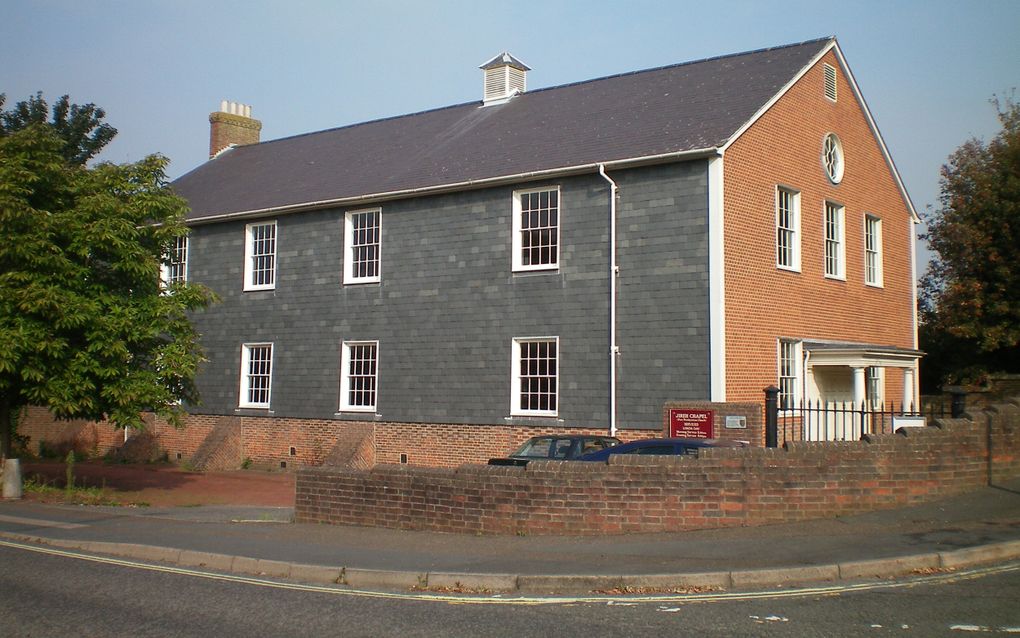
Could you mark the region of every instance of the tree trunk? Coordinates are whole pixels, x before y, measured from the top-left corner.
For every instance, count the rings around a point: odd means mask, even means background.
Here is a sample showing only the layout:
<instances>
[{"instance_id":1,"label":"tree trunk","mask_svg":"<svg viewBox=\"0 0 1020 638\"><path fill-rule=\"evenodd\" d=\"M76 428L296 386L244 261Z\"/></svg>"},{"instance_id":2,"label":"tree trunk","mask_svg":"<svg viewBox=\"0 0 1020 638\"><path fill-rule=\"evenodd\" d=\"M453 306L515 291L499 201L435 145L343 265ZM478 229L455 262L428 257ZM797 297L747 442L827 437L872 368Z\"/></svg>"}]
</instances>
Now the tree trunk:
<instances>
[{"instance_id":1,"label":"tree trunk","mask_svg":"<svg viewBox=\"0 0 1020 638\"><path fill-rule=\"evenodd\" d=\"M13 416L13 406L7 394L4 394L0 396L0 459L6 460L12 454Z\"/></svg>"}]
</instances>

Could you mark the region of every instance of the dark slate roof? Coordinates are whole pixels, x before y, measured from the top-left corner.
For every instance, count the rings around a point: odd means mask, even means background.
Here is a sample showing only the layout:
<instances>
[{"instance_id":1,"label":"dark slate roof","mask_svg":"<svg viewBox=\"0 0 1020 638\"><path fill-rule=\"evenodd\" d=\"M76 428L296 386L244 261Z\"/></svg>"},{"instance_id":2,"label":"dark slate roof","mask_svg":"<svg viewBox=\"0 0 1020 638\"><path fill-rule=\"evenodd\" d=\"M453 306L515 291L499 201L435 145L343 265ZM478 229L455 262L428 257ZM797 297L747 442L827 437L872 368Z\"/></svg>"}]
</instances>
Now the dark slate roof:
<instances>
[{"instance_id":1,"label":"dark slate roof","mask_svg":"<svg viewBox=\"0 0 1020 638\"><path fill-rule=\"evenodd\" d=\"M234 148L177 179L172 185L191 205L190 220L235 213L427 188L563 168L717 147L724 144L833 40L826 38L791 45L708 59L526 92L501 105L482 107L480 101Z\"/></svg>"}]
</instances>

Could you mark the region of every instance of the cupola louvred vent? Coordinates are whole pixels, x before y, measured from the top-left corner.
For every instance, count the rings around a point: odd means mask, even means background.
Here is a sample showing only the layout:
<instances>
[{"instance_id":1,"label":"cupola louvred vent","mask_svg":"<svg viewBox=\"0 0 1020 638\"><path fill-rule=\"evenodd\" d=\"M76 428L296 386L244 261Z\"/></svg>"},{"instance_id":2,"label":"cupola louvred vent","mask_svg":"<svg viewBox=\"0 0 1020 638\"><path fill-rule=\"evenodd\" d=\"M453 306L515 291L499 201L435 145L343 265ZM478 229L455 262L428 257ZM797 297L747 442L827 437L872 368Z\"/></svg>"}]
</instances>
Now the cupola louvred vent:
<instances>
[{"instance_id":1,"label":"cupola louvred vent","mask_svg":"<svg viewBox=\"0 0 1020 638\"><path fill-rule=\"evenodd\" d=\"M526 75L530 68L525 64L507 52L503 52L481 66L484 73L483 90L483 105L503 104L515 95L526 92Z\"/></svg>"}]
</instances>

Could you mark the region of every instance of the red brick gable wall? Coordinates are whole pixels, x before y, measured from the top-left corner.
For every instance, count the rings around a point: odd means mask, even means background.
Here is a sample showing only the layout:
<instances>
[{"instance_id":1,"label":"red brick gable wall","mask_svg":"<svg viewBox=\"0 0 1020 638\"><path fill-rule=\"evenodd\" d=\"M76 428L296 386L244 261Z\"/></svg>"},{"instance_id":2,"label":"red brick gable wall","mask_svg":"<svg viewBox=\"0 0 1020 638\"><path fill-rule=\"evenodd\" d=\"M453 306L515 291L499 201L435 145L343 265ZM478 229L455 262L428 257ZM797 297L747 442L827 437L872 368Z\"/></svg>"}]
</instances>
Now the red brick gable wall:
<instances>
[{"instance_id":1,"label":"red brick gable wall","mask_svg":"<svg viewBox=\"0 0 1020 638\"><path fill-rule=\"evenodd\" d=\"M828 52L724 153L726 353L726 401L759 401L763 387L777 382L777 339L781 337L846 341L914 348L911 243L915 231L905 201L833 51ZM776 268L775 190L778 184L800 190L801 272L789 272ZM827 200L845 206L846 281L824 278L824 207ZM882 219L884 288L866 286L864 276L864 225L866 213ZM821 159L823 139L830 132L838 134L844 148L845 172L842 181L834 186L825 174ZM823 62L837 68L838 99L835 104L824 96ZM886 376L885 400L901 400L903 372L888 368Z\"/></svg>"}]
</instances>

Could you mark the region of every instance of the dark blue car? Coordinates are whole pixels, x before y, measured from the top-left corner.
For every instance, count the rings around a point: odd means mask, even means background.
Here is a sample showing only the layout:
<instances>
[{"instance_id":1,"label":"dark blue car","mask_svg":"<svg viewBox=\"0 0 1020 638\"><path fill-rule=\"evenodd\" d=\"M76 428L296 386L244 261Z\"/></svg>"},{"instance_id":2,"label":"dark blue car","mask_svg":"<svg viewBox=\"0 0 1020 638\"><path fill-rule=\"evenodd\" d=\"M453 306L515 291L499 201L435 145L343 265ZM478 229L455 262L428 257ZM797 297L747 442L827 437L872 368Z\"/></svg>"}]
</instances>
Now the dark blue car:
<instances>
[{"instance_id":1,"label":"dark blue car","mask_svg":"<svg viewBox=\"0 0 1020 638\"><path fill-rule=\"evenodd\" d=\"M682 455L697 456L700 449L708 447L747 447L746 443L738 441L715 439L667 438L658 438L633 441L580 456L577 460L586 461L607 461L611 455L629 454L642 455L670 455L677 456Z\"/></svg>"},{"instance_id":2,"label":"dark blue car","mask_svg":"<svg viewBox=\"0 0 1020 638\"><path fill-rule=\"evenodd\" d=\"M488 461L488 465L510 465L523 466L532 460L575 460L585 454L605 449L619 444L620 440L614 437L591 435L547 435L530 438L507 458L495 458Z\"/></svg>"}]
</instances>

